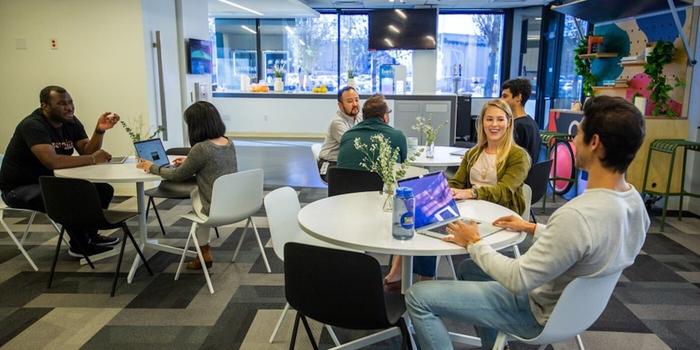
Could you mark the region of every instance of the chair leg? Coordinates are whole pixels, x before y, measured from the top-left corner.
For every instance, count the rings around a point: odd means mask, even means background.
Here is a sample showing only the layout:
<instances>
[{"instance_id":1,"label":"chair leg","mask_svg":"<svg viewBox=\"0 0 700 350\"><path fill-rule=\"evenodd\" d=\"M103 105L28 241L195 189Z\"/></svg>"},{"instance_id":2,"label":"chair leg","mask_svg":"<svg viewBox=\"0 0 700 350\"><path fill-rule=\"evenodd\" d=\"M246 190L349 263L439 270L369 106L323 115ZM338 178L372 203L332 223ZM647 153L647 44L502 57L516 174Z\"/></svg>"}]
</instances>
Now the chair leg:
<instances>
[{"instance_id":1,"label":"chair leg","mask_svg":"<svg viewBox=\"0 0 700 350\"><path fill-rule=\"evenodd\" d=\"M23 245L25 242L26 238L27 238L30 231L31 226L33 223L34 219L36 215L36 212L32 212L29 220L27 226L26 224L25 230L20 241L21 244Z\"/></svg>"},{"instance_id":2,"label":"chair leg","mask_svg":"<svg viewBox=\"0 0 700 350\"><path fill-rule=\"evenodd\" d=\"M292 336L289 349L294 350L295 346L296 339L298 331L299 322L301 318L301 314L297 312L293 328Z\"/></svg>"},{"instance_id":3,"label":"chair leg","mask_svg":"<svg viewBox=\"0 0 700 350\"><path fill-rule=\"evenodd\" d=\"M506 334L502 332L499 332L497 336L496 340L492 349L495 350L503 350L506 344Z\"/></svg>"},{"instance_id":4,"label":"chair leg","mask_svg":"<svg viewBox=\"0 0 700 350\"><path fill-rule=\"evenodd\" d=\"M398 322L398 326L400 330L402 339L401 342L401 349L404 350L408 349L412 349L411 341L410 336L405 320L402 316Z\"/></svg>"},{"instance_id":5,"label":"chair leg","mask_svg":"<svg viewBox=\"0 0 700 350\"><path fill-rule=\"evenodd\" d=\"M193 222L189 233L180 259L176 273L174 277L174 280L178 280L186 255L188 251L189 243L191 238L196 230L196 226L197 224Z\"/></svg>"},{"instance_id":6,"label":"chair leg","mask_svg":"<svg viewBox=\"0 0 700 350\"><path fill-rule=\"evenodd\" d=\"M52 225L58 234L62 230L58 226L47 214L46 217L48 220ZM68 240L65 239L65 237L63 237L63 244L64 242L69 249L71 246Z\"/></svg>"},{"instance_id":7,"label":"chair leg","mask_svg":"<svg viewBox=\"0 0 700 350\"><path fill-rule=\"evenodd\" d=\"M94 265L87 254L84 252L86 251L82 244L76 238L75 242L77 246L77 248L81 251L83 256L86 260L89 266L93 269L95 269L95 267ZM63 227L62 230L65 230L65 227Z\"/></svg>"},{"instance_id":8,"label":"chair leg","mask_svg":"<svg viewBox=\"0 0 700 350\"><path fill-rule=\"evenodd\" d=\"M197 252L197 253L205 278L210 294L213 294L214 292L213 286L209 275L205 260L204 259L198 240L195 234L192 234L193 243Z\"/></svg>"},{"instance_id":9,"label":"chair leg","mask_svg":"<svg viewBox=\"0 0 700 350\"><path fill-rule=\"evenodd\" d=\"M312 346L314 350L318 350L318 346L314 338L313 334L309 325L306 318L302 315L300 317L308 336Z\"/></svg>"},{"instance_id":10,"label":"chair leg","mask_svg":"<svg viewBox=\"0 0 700 350\"><path fill-rule=\"evenodd\" d=\"M0 223L23 255L35 271L38 271L38 268L27 252L24 248L21 241L18 241L14 234L6 223L0 215Z\"/></svg>"},{"instance_id":11,"label":"chair leg","mask_svg":"<svg viewBox=\"0 0 700 350\"><path fill-rule=\"evenodd\" d=\"M341 344L338 338L333 329L330 325L326 324L325 327L334 343L336 347L339 347Z\"/></svg>"},{"instance_id":12,"label":"chair leg","mask_svg":"<svg viewBox=\"0 0 700 350\"><path fill-rule=\"evenodd\" d=\"M155 201L153 197L149 197L149 202L152 202L153 204L153 209L160 227L163 236L166 236L166 231L165 233L164 227L157 208Z\"/></svg>"},{"instance_id":13,"label":"chair leg","mask_svg":"<svg viewBox=\"0 0 700 350\"><path fill-rule=\"evenodd\" d=\"M579 333L578 335L577 333L576 338L577 345L579 349L580 350L585 350L582 340Z\"/></svg>"},{"instance_id":14,"label":"chair leg","mask_svg":"<svg viewBox=\"0 0 700 350\"><path fill-rule=\"evenodd\" d=\"M214 227L215 233L217 238L220 238L220 233L219 235L218 227Z\"/></svg>"},{"instance_id":15,"label":"chair leg","mask_svg":"<svg viewBox=\"0 0 700 350\"><path fill-rule=\"evenodd\" d=\"M140 258L150 275L153 276L154 274L149 265L147 260L136 241L125 222L123 223L122 224L122 228L125 233L125 234L130 240Z\"/></svg>"},{"instance_id":16,"label":"chair leg","mask_svg":"<svg viewBox=\"0 0 700 350\"><path fill-rule=\"evenodd\" d=\"M264 247L261 241L257 228L255 224L252 220L252 218L249 218L252 224L256 239L262 255L264 263L266 267L268 273L271 273L271 269L265 252Z\"/></svg>"},{"instance_id":17,"label":"chair leg","mask_svg":"<svg viewBox=\"0 0 700 350\"><path fill-rule=\"evenodd\" d=\"M277 333L290 307L289 303L286 303L286 304L277 322L269 340L269 343L273 343Z\"/></svg>"},{"instance_id":18,"label":"chair leg","mask_svg":"<svg viewBox=\"0 0 700 350\"><path fill-rule=\"evenodd\" d=\"M537 220L534 213L533 209L531 208L530 212L532 221L533 223L537 224Z\"/></svg>"},{"instance_id":19,"label":"chair leg","mask_svg":"<svg viewBox=\"0 0 700 350\"><path fill-rule=\"evenodd\" d=\"M119 276L120 268L122 261L127 238L127 231L124 231L123 235L122 242L120 249L120 254L119 252L118 260L115 271L113 281L113 283L110 296L114 297L118 280ZM144 262L145 264L145 259Z\"/></svg>"},{"instance_id":20,"label":"chair leg","mask_svg":"<svg viewBox=\"0 0 700 350\"><path fill-rule=\"evenodd\" d=\"M232 259L231 262L235 262L236 258L238 254L248 228L250 224L253 220L249 217L247 221L238 243L236 248Z\"/></svg>"},{"instance_id":21,"label":"chair leg","mask_svg":"<svg viewBox=\"0 0 700 350\"><path fill-rule=\"evenodd\" d=\"M62 241L65 230L65 228L60 231L60 233L59 238L57 243L54 257L50 273L49 280L47 285L47 289L51 289L52 282L54 275L58 257L59 254Z\"/></svg>"}]
</instances>

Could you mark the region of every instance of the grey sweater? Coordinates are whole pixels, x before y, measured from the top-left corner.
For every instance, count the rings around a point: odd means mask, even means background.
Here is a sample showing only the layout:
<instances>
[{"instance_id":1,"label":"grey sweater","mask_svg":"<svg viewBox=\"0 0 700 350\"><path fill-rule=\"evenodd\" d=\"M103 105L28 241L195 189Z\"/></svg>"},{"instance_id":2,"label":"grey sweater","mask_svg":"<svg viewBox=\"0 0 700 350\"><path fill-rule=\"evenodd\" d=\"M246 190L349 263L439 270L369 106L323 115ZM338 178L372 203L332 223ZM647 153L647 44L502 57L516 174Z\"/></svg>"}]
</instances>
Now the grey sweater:
<instances>
[{"instance_id":1,"label":"grey sweater","mask_svg":"<svg viewBox=\"0 0 700 350\"><path fill-rule=\"evenodd\" d=\"M539 225L535 231L535 241L531 248L518 259L513 259L500 254L482 241L469 246L468 250L475 262L489 275L513 293L529 292L530 307L538 323L545 325L566 285L578 276L596 277L618 272L633 263L643 244L650 221L639 193L630 184L630 191L620 192L604 189L593 189L585 191L582 195L570 201L556 211L550 218L547 226Z\"/></svg>"},{"instance_id":2,"label":"grey sweater","mask_svg":"<svg viewBox=\"0 0 700 350\"><path fill-rule=\"evenodd\" d=\"M203 141L194 145L191 149L185 161L178 167L163 167L159 168L156 164L150 167L150 172L159 175L167 180L176 181L184 181L195 175L202 204L202 213L208 216L211 202L214 181L220 176L236 172L237 170L237 163L235 147L231 141L228 145L217 145L209 141Z\"/></svg>"}]
</instances>

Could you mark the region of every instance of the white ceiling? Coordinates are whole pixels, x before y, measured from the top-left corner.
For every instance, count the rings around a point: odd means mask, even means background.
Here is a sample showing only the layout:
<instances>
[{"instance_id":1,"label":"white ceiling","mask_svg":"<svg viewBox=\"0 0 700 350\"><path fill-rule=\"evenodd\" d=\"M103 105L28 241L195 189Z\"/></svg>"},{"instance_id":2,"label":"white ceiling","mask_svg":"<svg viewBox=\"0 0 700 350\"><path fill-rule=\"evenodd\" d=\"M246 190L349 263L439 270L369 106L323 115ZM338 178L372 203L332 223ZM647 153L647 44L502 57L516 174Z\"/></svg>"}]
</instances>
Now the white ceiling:
<instances>
[{"instance_id":1,"label":"white ceiling","mask_svg":"<svg viewBox=\"0 0 700 350\"><path fill-rule=\"evenodd\" d=\"M488 9L539 6L551 2L551 0L396 0L392 2L388 0L229 0L235 3L262 13L262 17L221 2L217 0L208 0L209 13L213 16L218 17L259 18L317 17L319 13L313 9L329 9L333 8L354 9L395 8L425 8L434 7L450 9Z\"/></svg>"}]
</instances>

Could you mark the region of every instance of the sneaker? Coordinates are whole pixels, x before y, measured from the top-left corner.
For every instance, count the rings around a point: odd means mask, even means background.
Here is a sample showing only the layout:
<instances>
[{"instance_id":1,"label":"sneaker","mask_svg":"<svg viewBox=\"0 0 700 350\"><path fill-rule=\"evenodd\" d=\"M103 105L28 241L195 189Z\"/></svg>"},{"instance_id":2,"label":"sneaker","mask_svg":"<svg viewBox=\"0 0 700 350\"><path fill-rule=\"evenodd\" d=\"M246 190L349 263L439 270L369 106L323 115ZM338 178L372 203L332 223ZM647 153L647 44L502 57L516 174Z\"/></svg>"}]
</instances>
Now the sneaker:
<instances>
[{"instance_id":1,"label":"sneaker","mask_svg":"<svg viewBox=\"0 0 700 350\"><path fill-rule=\"evenodd\" d=\"M102 247L115 245L120 242L120 238L118 237L105 236L98 234L97 234L91 239L91 243L97 246L98 246Z\"/></svg>"},{"instance_id":2,"label":"sneaker","mask_svg":"<svg viewBox=\"0 0 700 350\"><path fill-rule=\"evenodd\" d=\"M112 248L110 247L99 246L93 245L89 245L87 249L86 254L87 256L91 256L108 251L112 250ZM68 252L70 256L77 258L83 258L83 255L81 251L75 245L71 245L71 246Z\"/></svg>"}]
</instances>

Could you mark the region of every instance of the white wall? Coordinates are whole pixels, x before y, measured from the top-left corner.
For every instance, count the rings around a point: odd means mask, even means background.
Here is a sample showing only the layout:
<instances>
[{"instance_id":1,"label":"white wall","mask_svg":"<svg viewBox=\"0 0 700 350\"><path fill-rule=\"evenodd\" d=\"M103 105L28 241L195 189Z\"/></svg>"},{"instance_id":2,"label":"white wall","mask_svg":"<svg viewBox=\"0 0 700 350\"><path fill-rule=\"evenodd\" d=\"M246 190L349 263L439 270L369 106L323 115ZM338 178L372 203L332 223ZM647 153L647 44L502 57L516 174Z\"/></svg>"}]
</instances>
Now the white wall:
<instances>
[{"instance_id":1,"label":"white wall","mask_svg":"<svg viewBox=\"0 0 700 350\"><path fill-rule=\"evenodd\" d=\"M3 153L16 126L21 120L39 106L38 93L44 87L52 84L64 86L75 100L76 114L84 124L89 135L94 129L98 115L106 110L118 113L124 118L149 117L149 108L147 100L143 37L140 0L93 0L89 1L73 0L54 1L50 0L33 0L29 1L0 1L0 76L4 80L0 87L0 103L3 107L3 125L0 129L0 147ZM115 155L130 153L132 147L129 137L119 125L105 136L104 149ZM57 40L58 48L54 50L50 49L50 42L52 38Z\"/></svg>"},{"instance_id":2,"label":"white wall","mask_svg":"<svg viewBox=\"0 0 700 350\"><path fill-rule=\"evenodd\" d=\"M437 58L437 50L415 50L413 53L413 94L435 94L436 90Z\"/></svg>"}]
</instances>

